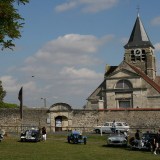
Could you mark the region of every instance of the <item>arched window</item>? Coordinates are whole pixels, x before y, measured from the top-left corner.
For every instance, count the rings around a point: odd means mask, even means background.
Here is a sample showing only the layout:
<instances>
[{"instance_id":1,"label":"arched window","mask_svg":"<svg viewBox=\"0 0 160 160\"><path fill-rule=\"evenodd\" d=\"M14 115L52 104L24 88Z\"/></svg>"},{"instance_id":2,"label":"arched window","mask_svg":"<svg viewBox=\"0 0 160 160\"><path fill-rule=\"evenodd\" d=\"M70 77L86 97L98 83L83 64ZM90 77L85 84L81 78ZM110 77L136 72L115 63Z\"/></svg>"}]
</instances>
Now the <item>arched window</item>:
<instances>
[{"instance_id":1,"label":"arched window","mask_svg":"<svg viewBox=\"0 0 160 160\"><path fill-rule=\"evenodd\" d=\"M116 85L115 88L118 89L128 89L132 88L132 84L127 80L119 80Z\"/></svg>"}]
</instances>

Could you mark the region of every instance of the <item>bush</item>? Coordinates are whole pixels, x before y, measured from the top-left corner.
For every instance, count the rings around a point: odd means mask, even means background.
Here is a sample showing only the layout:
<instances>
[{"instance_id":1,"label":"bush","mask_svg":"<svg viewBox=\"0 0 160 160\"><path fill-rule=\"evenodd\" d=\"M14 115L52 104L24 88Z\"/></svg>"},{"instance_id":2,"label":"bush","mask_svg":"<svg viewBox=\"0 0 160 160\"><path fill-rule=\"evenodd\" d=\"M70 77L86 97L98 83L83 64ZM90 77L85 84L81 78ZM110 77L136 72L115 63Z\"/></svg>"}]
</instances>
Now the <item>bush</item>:
<instances>
[{"instance_id":1,"label":"bush","mask_svg":"<svg viewBox=\"0 0 160 160\"><path fill-rule=\"evenodd\" d=\"M18 105L16 104L7 103L3 102L0 102L0 108L18 108Z\"/></svg>"}]
</instances>

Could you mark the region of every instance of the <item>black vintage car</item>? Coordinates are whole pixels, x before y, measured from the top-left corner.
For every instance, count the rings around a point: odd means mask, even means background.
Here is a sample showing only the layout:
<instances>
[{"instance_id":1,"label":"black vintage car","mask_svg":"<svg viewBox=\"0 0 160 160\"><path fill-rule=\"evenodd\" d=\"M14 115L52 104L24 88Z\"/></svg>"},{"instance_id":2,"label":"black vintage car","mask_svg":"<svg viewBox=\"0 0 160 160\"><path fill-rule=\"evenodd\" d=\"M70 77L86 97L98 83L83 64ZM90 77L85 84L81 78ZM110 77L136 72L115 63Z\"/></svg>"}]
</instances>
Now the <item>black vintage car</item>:
<instances>
[{"instance_id":1,"label":"black vintage car","mask_svg":"<svg viewBox=\"0 0 160 160\"><path fill-rule=\"evenodd\" d=\"M37 129L31 128L33 129L29 129L21 133L20 139L21 137L21 142L28 142L26 141L31 142L37 142L41 140L41 135L39 130Z\"/></svg>"},{"instance_id":2,"label":"black vintage car","mask_svg":"<svg viewBox=\"0 0 160 160\"><path fill-rule=\"evenodd\" d=\"M131 148L134 149L144 150L153 151L154 147L153 141L154 143L154 138L156 137L156 133L144 133L142 136L141 140L137 141L134 137L130 138L129 143Z\"/></svg>"},{"instance_id":3,"label":"black vintage car","mask_svg":"<svg viewBox=\"0 0 160 160\"><path fill-rule=\"evenodd\" d=\"M67 138L68 143L79 144L77 143L82 143L86 144L87 142L87 137L80 134L80 132L76 131L72 131L74 132L69 133L67 137Z\"/></svg>"},{"instance_id":4,"label":"black vintage car","mask_svg":"<svg viewBox=\"0 0 160 160\"><path fill-rule=\"evenodd\" d=\"M3 139L5 134L5 130L1 129L3 130L0 129L0 143Z\"/></svg>"},{"instance_id":5,"label":"black vintage car","mask_svg":"<svg viewBox=\"0 0 160 160\"><path fill-rule=\"evenodd\" d=\"M0 142L3 140L3 136L4 135L0 134Z\"/></svg>"}]
</instances>

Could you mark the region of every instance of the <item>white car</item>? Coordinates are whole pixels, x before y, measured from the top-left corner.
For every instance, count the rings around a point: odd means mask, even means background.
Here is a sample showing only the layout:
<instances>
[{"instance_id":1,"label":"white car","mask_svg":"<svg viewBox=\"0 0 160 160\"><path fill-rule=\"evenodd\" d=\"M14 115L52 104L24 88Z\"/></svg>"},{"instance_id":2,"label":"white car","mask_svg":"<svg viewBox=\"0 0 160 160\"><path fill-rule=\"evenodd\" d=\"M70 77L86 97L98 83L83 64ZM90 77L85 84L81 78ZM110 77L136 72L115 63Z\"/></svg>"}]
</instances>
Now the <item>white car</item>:
<instances>
[{"instance_id":1,"label":"white car","mask_svg":"<svg viewBox=\"0 0 160 160\"><path fill-rule=\"evenodd\" d=\"M113 131L112 132L113 127L112 126L113 122L106 122L104 125L100 126L96 126L94 129L95 132L98 133L102 133L100 132L105 133L112 133ZM126 122L115 122L115 131L128 132L130 127L129 126Z\"/></svg>"},{"instance_id":2,"label":"white car","mask_svg":"<svg viewBox=\"0 0 160 160\"><path fill-rule=\"evenodd\" d=\"M107 145L110 146L122 146L126 147L128 142L127 141L127 137L123 134L113 134L109 136L108 135L107 141Z\"/></svg>"}]
</instances>

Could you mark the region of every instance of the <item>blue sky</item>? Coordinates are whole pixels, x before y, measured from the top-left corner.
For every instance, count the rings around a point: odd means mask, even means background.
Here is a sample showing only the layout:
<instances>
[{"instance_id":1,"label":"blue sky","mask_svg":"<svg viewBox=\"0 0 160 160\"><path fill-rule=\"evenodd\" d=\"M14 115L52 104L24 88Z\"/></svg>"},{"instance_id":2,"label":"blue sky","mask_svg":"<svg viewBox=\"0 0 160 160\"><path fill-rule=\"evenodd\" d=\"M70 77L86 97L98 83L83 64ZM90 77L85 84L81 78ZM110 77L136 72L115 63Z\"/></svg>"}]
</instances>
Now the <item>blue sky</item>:
<instances>
[{"instance_id":1,"label":"blue sky","mask_svg":"<svg viewBox=\"0 0 160 160\"><path fill-rule=\"evenodd\" d=\"M159 0L150 1L152 0L139 0L44 0L31 0L29 4L17 7L20 13L25 19L25 23L24 27L21 31L22 37L15 41L16 46L13 51L8 50L0 51L0 65L0 79L4 88L7 92L7 96L5 98L5 102L20 104L17 97L19 91L22 85L23 86L24 94L24 105L31 107L43 107L44 105L42 98L46 98L48 108L54 103L61 102L67 103L74 108L81 108L86 104L86 100L91 93L98 87L103 80L103 77L106 64L113 65L119 65L123 59L124 51L123 47L127 42L130 35L137 16L137 6L139 6L139 12L141 20L152 43L155 47L155 53L157 61L158 72L159 72L160 50L160 12L159 8L160 4Z\"/></svg>"}]
</instances>

